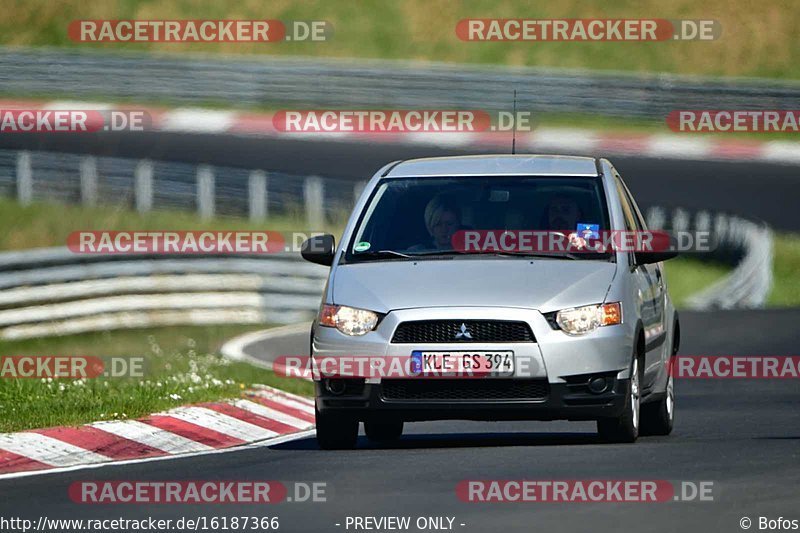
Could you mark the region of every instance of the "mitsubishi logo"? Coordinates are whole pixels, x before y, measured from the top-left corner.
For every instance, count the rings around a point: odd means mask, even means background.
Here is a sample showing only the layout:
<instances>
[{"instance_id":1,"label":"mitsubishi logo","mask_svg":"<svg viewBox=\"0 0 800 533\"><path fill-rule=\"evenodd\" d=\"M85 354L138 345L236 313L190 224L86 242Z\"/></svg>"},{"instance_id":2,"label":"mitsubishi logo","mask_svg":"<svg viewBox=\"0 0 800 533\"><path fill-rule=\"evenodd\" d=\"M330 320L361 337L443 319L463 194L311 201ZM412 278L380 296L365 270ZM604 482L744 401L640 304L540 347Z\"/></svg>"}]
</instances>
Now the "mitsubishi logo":
<instances>
[{"instance_id":1,"label":"mitsubishi logo","mask_svg":"<svg viewBox=\"0 0 800 533\"><path fill-rule=\"evenodd\" d=\"M469 340L473 339L471 334L468 330L465 324L466 323L462 323L460 329L460 331L456 333L455 338L456 339L462 339Z\"/></svg>"}]
</instances>

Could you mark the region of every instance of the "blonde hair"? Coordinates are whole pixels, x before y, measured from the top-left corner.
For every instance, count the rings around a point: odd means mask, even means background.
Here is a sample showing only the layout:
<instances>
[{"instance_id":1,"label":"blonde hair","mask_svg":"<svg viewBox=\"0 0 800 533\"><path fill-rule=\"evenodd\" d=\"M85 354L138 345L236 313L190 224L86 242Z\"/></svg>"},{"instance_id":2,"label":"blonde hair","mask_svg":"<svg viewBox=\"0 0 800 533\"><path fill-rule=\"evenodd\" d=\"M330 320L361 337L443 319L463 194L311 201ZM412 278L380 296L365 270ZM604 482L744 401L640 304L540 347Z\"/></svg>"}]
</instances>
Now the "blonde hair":
<instances>
[{"instance_id":1,"label":"blonde hair","mask_svg":"<svg viewBox=\"0 0 800 533\"><path fill-rule=\"evenodd\" d=\"M461 211L459 207L452 198L441 195L437 195L433 199L429 201L425 209L424 217L426 227L429 233L433 234L433 228L439 221L443 213L449 211L454 213L459 220L461 220Z\"/></svg>"}]
</instances>

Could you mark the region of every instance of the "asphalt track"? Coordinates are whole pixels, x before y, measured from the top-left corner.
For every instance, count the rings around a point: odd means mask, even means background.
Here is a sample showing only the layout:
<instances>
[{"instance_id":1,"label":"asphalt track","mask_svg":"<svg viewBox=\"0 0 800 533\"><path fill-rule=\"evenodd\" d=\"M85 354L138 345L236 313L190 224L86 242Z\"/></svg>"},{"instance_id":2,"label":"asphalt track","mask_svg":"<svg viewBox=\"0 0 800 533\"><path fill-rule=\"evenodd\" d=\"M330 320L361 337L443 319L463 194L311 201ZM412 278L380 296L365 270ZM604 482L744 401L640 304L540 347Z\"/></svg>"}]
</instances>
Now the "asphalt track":
<instances>
[{"instance_id":1,"label":"asphalt track","mask_svg":"<svg viewBox=\"0 0 800 533\"><path fill-rule=\"evenodd\" d=\"M497 153L496 148L446 148L424 145L334 141L321 135L319 140L268 139L249 136L156 132L134 133L105 133L70 135L23 134L0 136L0 149L28 149L199 163L246 168L255 168L299 174L316 174L363 180L371 176L378 168L393 160L427 156L462 155L466 153ZM657 205L728 212L762 219L778 230L799 231L800 223L796 208L800 192L800 166L736 161L690 161L624 156L609 156L625 179L641 206Z\"/></svg>"},{"instance_id":2,"label":"asphalt track","mask_svg":"<svg viewBox=\"0 0 800 533\"><path fill-rule=\"evenodd\" d=\"M410 424L403 439L393 447L375 447L362 436L356 451L319 451L313 438L305 438L265 448L189 458L42 475L0 481L0 515L6 517L47 518L171 518L207 516L279 516L281 531L355 531L345 528L346 516L453 516L456 532L519 531L740 531L740 518L750 517L757 531L759 517L800 519L800 412L797 408L800 380L680 380L677 384L677 428L670 437L646 437L631 445L610 445L597 442L592 424L560 422L438 422ZM85 480L203 480L279 480L289 485L295 482L327 482L327 502L262 505L83 505L70 502L66 491L71 482ZM456 499L455 484L466 479L643 479L679 481L713 481L713 502L617 503L465 503ZM683 354L796 355L798 310L788 311L753 311L682 314ZM285 352L300 354L308 348L304 334L249 349L264 359Z\"/></svg>"}]
</instances>

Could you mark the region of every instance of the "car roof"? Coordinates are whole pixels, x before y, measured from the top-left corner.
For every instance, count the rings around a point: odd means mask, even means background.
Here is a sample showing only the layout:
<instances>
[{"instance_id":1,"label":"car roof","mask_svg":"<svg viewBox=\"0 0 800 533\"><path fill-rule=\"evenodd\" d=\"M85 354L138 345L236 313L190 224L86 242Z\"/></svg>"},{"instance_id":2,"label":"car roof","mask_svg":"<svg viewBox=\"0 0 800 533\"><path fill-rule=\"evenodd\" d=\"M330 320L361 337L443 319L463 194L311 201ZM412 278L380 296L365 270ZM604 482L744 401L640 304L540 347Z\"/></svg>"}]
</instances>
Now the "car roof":
<instances>
[{"instance_id":1,"label":"car roof","mask_svg":"<svg viewBox=\"0 0 800 533\"><path fill-rule=\"evenodd\" d=\"M425 158L402 161L389 168L382 177L474 176L518 176L522 175L541 176L599 176L596 158L591 157L549 155L487 155Z\"/></svg>"}]
</instances>

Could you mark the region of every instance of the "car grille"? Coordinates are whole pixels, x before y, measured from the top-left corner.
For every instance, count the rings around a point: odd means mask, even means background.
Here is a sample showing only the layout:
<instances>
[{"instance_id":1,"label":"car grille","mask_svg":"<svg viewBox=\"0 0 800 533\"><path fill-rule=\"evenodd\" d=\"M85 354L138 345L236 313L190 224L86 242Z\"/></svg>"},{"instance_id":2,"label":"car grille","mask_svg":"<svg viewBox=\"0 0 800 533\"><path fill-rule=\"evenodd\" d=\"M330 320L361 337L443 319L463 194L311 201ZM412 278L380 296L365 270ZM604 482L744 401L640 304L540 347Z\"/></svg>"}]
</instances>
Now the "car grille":
<instances>
[{"instance_id":1,"label":"car grille","mask_svg":"<svg viewBox=\"0 0 800 533\"><path fill-rule=\"evenodd\" d=\"M429 320L427 321L410 321L399 324L392 339L392 343L443 343L466 342L500 343L523 342L535 342L535 338L528 324L520 321L497 321L483 320L479 321L459 320ZM461 334L464 329L467 334Z\"/></svg>"},{"instance_id":2,"label":"car grille","mask_svg":"<svg viewBox=\"0 0 800 533\"><path fill-rule=\"evenodd\" d=\"M455 401L520 400L545 400L550 392L547 380L543 379L429 379L422 380L404 379L396 380L383 380L381 384L381 395L386 400L412 400L431 401L444 400Z\"/></svg>"}]
</instances>

